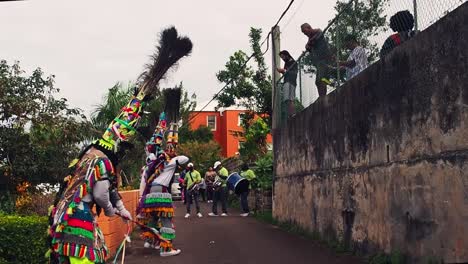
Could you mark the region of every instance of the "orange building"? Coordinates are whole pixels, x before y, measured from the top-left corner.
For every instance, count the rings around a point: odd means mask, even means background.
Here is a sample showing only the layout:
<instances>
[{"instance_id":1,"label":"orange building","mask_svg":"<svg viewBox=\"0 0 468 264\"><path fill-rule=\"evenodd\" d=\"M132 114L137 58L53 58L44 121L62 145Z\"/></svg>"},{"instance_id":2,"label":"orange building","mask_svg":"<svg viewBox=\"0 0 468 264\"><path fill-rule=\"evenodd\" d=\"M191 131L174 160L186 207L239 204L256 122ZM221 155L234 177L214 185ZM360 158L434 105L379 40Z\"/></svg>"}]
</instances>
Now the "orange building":
<instances>
[{"instance_id":1,"label":"orange building","mask_svg":"<svg viewBox=\"0 0 468 264\"><path fill-rule=\"evenodd\" d=\"M234 107L225 109L215 110L214 106L208 106L208 110L199 112L197 111L192 113L193 118L190 124L191 129L196 129L202 126L209 127L213 133L214 140L219 143L222 149L222 155L225 157L229 157L233 156L238 152L243 140L233 135L233 131L244 131L241 126L242 116L246 111L245 109L235 108ZM270 135L268 135L267 141L271 147L272 140Z\"/></svg>"}]
</instances>

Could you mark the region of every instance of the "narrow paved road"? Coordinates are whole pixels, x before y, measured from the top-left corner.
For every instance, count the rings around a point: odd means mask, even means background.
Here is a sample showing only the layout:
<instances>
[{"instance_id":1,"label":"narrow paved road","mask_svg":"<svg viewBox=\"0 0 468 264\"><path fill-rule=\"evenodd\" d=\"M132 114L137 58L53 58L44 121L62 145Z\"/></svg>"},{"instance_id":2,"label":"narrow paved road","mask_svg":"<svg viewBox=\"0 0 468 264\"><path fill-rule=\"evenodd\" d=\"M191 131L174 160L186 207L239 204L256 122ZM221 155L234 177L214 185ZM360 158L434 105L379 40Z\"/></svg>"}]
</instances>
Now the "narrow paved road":
<instances>
[{"instance_id":1,"label":"narrow paved road","mask_svg":"<svg viewBox=\"0 0 468 264\"><path fill-rule=\"evenodd\" d=\"M238 211L231 209L229 217L208 217L209 208L208 204L202 204L203 218L197 218L194 214L188 219L184 219L185 207L181 202L177 202L175 223L177 229L175 246L183 250L181 254L173 257L161 258L155 249L143 249L143 242L137 238L133 239L131 246L127 251L125 264L150 263L156 263L211 264L280 264L291 263L298 264L305 263L309 264L314 263L349 264L362 263L359 259L348 256L337 256L330 250L321 246L314 242L283 231L273 226L257 221L254 217L241 218Z\"/></svg>"}]
</instances>

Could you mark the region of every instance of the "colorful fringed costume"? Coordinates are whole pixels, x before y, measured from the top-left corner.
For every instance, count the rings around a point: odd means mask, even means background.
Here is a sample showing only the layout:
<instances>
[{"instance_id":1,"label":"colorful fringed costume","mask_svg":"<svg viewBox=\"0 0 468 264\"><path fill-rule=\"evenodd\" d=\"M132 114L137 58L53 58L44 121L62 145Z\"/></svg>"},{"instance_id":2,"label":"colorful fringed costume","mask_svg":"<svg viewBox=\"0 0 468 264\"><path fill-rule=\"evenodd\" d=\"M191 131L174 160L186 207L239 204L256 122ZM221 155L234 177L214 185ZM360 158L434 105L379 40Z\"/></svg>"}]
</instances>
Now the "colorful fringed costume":
<instances>
[{"instance_id":1,"label":"colorful fringed costume","mask_svg":"<svg viewBox=\"0 0 468 264\"><path fill-rule=\"evenodd\" d=\"M172 241L175 237L175 231L172 223L172 219L174 215L174 209L172 203L171 184L176 170L179 166L188 162L188 158L184 156L177 156L175 151L178 141L178 125L174 122L170 123L170 129L167 131L166 122L166 114L162 113L155 131L153 135L146 145L146 149L148 156L146 165L142 170L142 174L140 188L140 193L141 197L137 211L142 221L146 221L150 226L158 228L161 236L168 241L158 241L156 237L150 232L143 232L142 236L147 244L154 244L159 243L161 256L169 256L178 254L180 251L173 248ZM167 139L164 149L164 138L167 133ZM178 102L175 103L178 111ZM172 93L180 93L180 90ZM167 104L174 102L168 101ZM174 117L172 121L176 120Z\"/></svg>"},{"instance_id":2,"label":"colorful fringed costume","mask_svg":"<svg viewBox=\"0 0 468 264\"><path fill-rule=\"evenodd\" d=\"M58 264L72 264L105 263L108 252L104 242L104 238L95 218L102 211L108 216L119 215L125 219L132 219L131 215L125 208L117 189L116 167L130 145L129 141L136 133L136 128L141 117L145 103L153 98L158 91L158 82L177 61L191 52L192 44L187 37L179 37L175 28L170 28L163 31L157 52L153 57L153 63L143 75L140 88L136 90L129 103L123 107L119 115L111 123L101 138L86 148L70 166L70 174L66 177L52 209L49 219L49 240L50 244L49 255L49 263Z\"/></svg>"}]
</instances>

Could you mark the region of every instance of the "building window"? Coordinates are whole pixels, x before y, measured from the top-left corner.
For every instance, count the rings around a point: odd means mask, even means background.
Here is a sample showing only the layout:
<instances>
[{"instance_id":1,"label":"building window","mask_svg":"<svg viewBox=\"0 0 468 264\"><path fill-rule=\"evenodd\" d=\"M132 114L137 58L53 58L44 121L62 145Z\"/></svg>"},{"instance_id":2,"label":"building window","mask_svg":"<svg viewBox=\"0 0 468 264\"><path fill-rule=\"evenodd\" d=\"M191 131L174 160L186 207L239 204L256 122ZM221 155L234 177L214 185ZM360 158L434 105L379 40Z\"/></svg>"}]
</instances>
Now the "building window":
<instances>
[{"instance_id":1,"label":"building window","mask_svg":"<svg viewBox=\"0 0 468 264\"><path fill-rule=\"evenodd\" d=\"M238 126L241 126L242 124L242 123L245 113L239 113L238 116Z\"/></svg>"},{"instance_id":2,"label":"building window","mask_svg":"<svg viewBox=\"0 0 468 264\"><path fill-rule=\"evenodd\" d=\"M215 131L216 129L216 116L214 115L210 115L208 116L207 117L207 127L211 129L211 131Z\"/></svg>"}]
</instances>

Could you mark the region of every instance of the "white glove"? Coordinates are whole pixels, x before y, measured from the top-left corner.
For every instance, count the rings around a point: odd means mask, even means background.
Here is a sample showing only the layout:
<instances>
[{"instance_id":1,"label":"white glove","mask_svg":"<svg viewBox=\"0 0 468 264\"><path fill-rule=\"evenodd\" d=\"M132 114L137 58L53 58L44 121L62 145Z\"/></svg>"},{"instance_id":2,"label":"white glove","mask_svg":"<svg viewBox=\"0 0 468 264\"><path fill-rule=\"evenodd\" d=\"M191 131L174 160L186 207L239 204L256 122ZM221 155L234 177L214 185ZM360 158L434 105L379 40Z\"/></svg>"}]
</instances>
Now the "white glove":
<instances>
[{"instance_id":1,"label":"white glove","mask_svg":"<svg viewBox=\"0 0 468 264\"><path fill-rule=\"evenodd\" d=\"M116 204L116 208L120 216L121 215L124 219L131 220L132 220L132 216L129 211L125 208L123 203L120 199Z\"/></svg>"},{"instance_id":2,"label":"white glove","mask_svg":"<svg viewBox=\"0 0 468 264\"><path fill-rule=\"evenodd\" d=\"M124 208L124 209L119 211L119 213L124 219L128 220L132 220L132 216L128 210Z\"/></svg>"}]
</instances>

